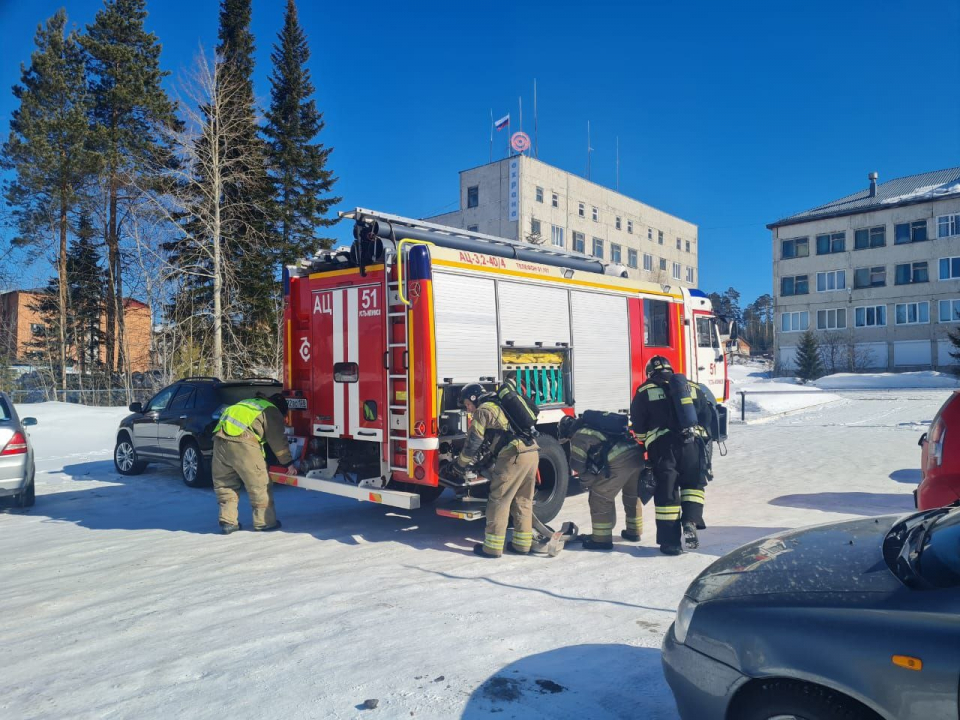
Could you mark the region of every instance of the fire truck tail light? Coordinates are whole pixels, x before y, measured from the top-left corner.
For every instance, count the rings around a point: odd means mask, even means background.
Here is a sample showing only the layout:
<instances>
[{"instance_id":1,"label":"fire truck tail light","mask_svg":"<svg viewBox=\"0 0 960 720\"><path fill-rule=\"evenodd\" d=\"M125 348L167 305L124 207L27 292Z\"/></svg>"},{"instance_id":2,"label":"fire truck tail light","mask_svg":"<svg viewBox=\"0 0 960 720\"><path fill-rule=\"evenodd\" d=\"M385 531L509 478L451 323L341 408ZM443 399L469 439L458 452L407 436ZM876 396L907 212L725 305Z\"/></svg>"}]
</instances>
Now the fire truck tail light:
<instances>
[{"instance_id":1,"label":"fire truck tail light","mask_svg":"<svg viewBox=\"0 0 960 720\"><path fill-rule=\"evenodd\" d=\"M414 475L415 479L419 480L423 480L426 474L424 468L420 466L416 466L414 470Z\"/></svg>"}]
</instances>

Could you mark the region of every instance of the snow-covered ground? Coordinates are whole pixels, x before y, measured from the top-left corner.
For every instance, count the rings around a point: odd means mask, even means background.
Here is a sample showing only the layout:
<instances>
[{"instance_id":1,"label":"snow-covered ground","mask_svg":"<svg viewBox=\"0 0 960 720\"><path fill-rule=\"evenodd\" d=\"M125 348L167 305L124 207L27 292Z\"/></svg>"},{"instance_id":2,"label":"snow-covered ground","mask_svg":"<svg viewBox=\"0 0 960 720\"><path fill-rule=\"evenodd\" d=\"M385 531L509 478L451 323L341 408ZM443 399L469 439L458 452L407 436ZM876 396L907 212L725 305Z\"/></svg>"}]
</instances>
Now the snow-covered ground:
<instances>
[{"instance_id":1,"label":"snow-covered ground","mask_svg":"<svg viewBox=\"0 0 960 720\"><path fill-rule=\"evenodd\" d=\"M528 719L677 718L674 702L661 673L659 645L686 586L711 560L745 542L782 529L857 516L910 511L912 490L919 477L917 439L950 390L923 389L870 394L837 392L837 400L754 424L735 426L707 493L707 524L700 551L668 559L653 544L653 510L644 508L648 527L641 546L618 543L610 554L570 548L554 559L507 556L497 561L475 558L469 548L482 537L483 525L438 518L429 508L407 513L281 486L276 493L281 533L218 535L213 492L185 488L174 470L152 467L140 477L117 476L110 461L114 430L125 411L49 404L20 407L40 420L32 434L38 453L37 505L28 515L0 514L0 717L7 718L426 718L481 718L489 714ZM560 517L590 527L585 495L570 497ZM365 699L379 699L376 710L360 709Z\"/></svg>"}]
</instances>

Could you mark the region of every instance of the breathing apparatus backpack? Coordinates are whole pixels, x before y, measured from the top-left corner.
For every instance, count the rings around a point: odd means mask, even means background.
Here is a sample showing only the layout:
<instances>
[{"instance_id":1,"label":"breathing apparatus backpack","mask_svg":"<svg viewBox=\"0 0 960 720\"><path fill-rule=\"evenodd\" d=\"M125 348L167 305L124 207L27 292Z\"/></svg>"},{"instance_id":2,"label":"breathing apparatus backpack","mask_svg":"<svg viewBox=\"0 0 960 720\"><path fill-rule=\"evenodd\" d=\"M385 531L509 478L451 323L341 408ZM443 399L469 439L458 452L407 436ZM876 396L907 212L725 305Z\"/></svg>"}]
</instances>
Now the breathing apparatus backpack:
<instances>
[{"instance_id":1,"label":"breathing apparatus backpack","mask_svg":"<svg viewBox=\"0 0 960 720\"><path fill-rule=\"evenodd\" d=\"M695 436L695 430L699 425L695 404L688 380L682 373L672 373L667 380L668 392L674 412L674 418L677 423L677 430L683 438L683 442L691 442Z\"/></svg>"},{"instance_id":2,"label":"breathing apparatus backpack","mask_svg":"<svg viewBox=\"0 0 960 720\"><path fill-rule=\"evenodd\" d=\"M536 428L536 424L539 413L539 407L530 400L519 393L515 383L511 378L497 388L495 401L502 409L509 423L514 434L528 446L533 444L534 440L539 434Z\"/></svg>"},{"instance_id":3,"label":"breathing apparatus backpack","mask_svg":"<svg viewBox=\"0 0 960 720\"><path fill-rule=\"evenodd\" d=\"M601 433L607 437L606 441L594 447L588 455L587 462L588 470L593 474L599 474L603 473L606 477L610 476L608 457L609 452L617 443L629 438L630 421L627 415L603 411L587 410L580 417L582 425Z\"/></svg>"}]
</instances>

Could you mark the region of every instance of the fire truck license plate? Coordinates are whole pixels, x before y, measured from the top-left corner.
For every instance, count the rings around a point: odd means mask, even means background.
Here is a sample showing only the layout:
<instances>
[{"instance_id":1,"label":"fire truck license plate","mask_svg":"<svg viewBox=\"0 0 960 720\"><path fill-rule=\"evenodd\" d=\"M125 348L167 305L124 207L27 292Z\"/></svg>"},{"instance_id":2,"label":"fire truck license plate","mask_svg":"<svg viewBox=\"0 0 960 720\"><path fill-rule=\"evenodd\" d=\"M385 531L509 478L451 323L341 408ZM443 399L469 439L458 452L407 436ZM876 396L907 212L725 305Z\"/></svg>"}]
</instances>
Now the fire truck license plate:
<instances>
[{"instance_id":1,"label":"fire truck license plate","mask_svg":"<svg viewBox=\"0 0 960 720\"><path fill-rule=\"evenodd\" d=\"M307 410L307 402L306 398L286 398L287 402L288 409L293 410Z\"/></svg>"}]
</instances>

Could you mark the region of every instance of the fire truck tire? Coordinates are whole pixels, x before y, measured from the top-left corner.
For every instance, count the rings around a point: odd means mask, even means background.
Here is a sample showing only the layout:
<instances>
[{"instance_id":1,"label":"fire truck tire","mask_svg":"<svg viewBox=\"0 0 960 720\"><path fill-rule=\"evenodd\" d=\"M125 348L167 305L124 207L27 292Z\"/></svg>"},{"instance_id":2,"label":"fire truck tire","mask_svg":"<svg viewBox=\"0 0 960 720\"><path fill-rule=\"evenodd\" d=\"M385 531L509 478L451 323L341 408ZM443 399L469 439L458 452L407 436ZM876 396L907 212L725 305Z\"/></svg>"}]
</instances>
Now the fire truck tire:
<instances>
[{"instance_id":1,"label":"fire truck tire","mask_svg":"<svg viewBox=\"0 0 960 720\"><path fill-rule=\"evenodd\" d=\"M568 493L569 481L569 468L566 456L559 442L551 436L543 434L536 439L540 447L539 456L538 482L534 498L534 511L538 519L544 523L549 523L559 514Z\"/></svg>"}]
</instances>

